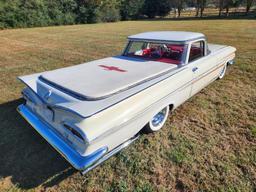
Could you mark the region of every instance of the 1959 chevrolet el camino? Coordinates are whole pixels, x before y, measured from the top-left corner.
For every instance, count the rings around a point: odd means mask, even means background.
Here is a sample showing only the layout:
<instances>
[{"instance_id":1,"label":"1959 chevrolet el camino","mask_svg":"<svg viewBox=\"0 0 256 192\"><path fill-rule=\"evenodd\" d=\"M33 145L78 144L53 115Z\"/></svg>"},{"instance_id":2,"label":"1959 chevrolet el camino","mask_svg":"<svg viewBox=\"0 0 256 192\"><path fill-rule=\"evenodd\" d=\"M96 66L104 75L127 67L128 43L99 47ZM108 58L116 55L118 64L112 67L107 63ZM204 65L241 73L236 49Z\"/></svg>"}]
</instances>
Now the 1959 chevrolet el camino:
<instances>
[{"instance_id":1,"label":"1959 chevrolet el camino","mask_svg":"<svg viewBox=\"0 0 256 192\"><path fill-rule=\"evenodd\" d=\"M23 82L26 86L22 93L26 103L18 106L19 113L74 167L84 174L98 165L134 141L142 129L148 132L155 132L162 128L170 112L212 82L223 77L229 64L233 64L236 50L234 47L214 44L207 44L206 37L200 33L175 31L164 31L160 32L147 32L128 37L128 43L124 51L120 56L116 56L55 70L19 77L18 79Z\"/></svg>"}]
</instances>

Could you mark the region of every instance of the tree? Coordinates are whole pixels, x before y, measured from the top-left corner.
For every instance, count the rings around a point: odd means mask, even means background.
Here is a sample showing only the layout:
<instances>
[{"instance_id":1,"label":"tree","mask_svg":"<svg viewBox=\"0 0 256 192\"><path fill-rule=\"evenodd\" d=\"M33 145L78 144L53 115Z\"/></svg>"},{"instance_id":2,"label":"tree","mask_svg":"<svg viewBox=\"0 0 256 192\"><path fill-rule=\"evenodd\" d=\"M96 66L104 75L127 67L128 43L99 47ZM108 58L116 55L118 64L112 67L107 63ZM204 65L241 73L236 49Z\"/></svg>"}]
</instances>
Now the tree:
<instances>
[{"instance_id":1,"label":"tree","mask_svg":"<svg viewBox=\"0 0 256 192\"><path fill-rule=\"evenodd\" d=\"M176 9L178 12L178 17L180 17L181 13L182 10L184 6L185 0L171 0L171 4L174 9L175 13L175 17L176 15Z\"/></svg>"},{"instance_id":2,"label":"tree","mask_svg":"<svg viewBox=\"0 0 256 192\"><path fill-rule=\"evenodd\" d=\"M218 4L219 10L219 16L221 16L224 5L224 0L219 0Z\"/></svg>"},{"instance_id":3,"label":"tree","mask_svg":"<svg viewBox=\"0 0 256 192\"><path fill-rule=\"evenodd\" d=\"M1 6L0 19L1 19L0 23L2 23L1 25L5 27L22 27L41 26L45 26L49 24L49 18L47 12L47 8L46 8L43 0L15 0L11 1L2 1Z\"/></svg>"},{"instance_id":4,"label":"tree","mask_svg":"<svg viewBox=\"0 0 256 192\"><path fill-rule=\"evenodd\" d=\"M248 14L252 5L254 1L255 0L246 0L246 14Z\"/></svg>"},{"instance_id":5,"label":"tree","mask_svg":"<svg viewBox=\"0 0 256 192\"><path fill-rule=\"evenodd\" d=\"M70 24L74 24L75 22L76 16L74 12L77 7L76 1L74 0L59 0L57 1L46 1L45 5L47 8L48 15L50 20L49 23L49 25L57 25Z\"/></svg>"},{"instance_id":6,"label":"tree","mask_svg":"<svg viewBox=\"0 0 256 192\"><path fill-rule=\"evenodd\" d=\"M223 2L224 6L223 8L226 9L226 16L229 16L229 11L230 7L235 7L239 5L240 1L241 0L223 0L224 4Z\"/></svg>"},{"instance_id":7,"label":"tree","mask_svg":"<svg viewBox=\"0 0 256 192\"><path fill-rule=\"evenodd\" d=\"M200 16L199 15L200 9L200 0L196 0L196 17Z\"/></svg>"},{"instance_id":8,"label":"tree","mask_svg":"<svg viewBox=\"0 0 256 192\"><path fill-rule=\"evenodd\" d=\"M104 0L106 1L102 1L102 2L99 9L99 21L104 22L114 22L120 20L120 1L118 0Z\"/></svg>"},{"instance_id":9,"label":"tree","mask_svg":"<svg viewBox=\"0 0 256 192\"><path fill-rule=\"evenodd\" d=\"M201 0L200 9L200 17L203 17L203 13L207 2L206 0Z\"/></svg>"},{"instance_id":10,"label":"tree","mask_svg":"<svg viewBox=\"0 0 256 192\"><path fill-rule=\"evenodd\" d=\"M156 16L165 16L169 13L171 9L171 5L169 0L145 0L144 7L143 5L142 13L146 15L150 18L154 18Z\"/></svg>"},{"instance_id":11,"label":"tree","mask_svg":"<svg viewBox=\"0 0 256 192\"><path fill-rule=\"evenodd\" d=\"M95 23L99 21L99 12L100 6L102 2L99 0L76 0L77 4L77 7L75 11L76 15L77 15L76 20L77 23Z\"/></svg>"},{"instance_id":12,"label":"tree","mask_svg":"<svg viewBox=\"0 0 256 192\"><path fill-rule=\"evenodd\" d=\"M120 12L122 20L124 20L137 19L141 13L142 12L142 8L144 4L144 0L121 0Z\"/></svg>"},{"instance_id":13,"label":"tree","mask_svg":"<svg viewBox=\"0 0 256 192\"><path fill-rule=\"evenodd\" d=\"M203 15L204 10L207 2L206 0L196 0L196 17L198 17L199 15L200 12L200 16L201 18Z\"/></svg>"}]
</instances>

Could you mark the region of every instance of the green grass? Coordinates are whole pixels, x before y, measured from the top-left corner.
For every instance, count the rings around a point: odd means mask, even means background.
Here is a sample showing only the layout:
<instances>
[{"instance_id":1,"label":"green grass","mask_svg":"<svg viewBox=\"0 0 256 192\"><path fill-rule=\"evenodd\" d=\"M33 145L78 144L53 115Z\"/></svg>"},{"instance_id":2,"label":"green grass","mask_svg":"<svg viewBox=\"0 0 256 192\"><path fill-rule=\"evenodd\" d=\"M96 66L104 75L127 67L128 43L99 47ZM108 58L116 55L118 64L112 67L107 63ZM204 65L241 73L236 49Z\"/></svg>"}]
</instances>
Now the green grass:
<instances>
[{"instance_id":1,"label":"green grass","mask_svg":"<svg viewBox=\"0 0 256 192\"><path fill-rule=\"evenodd\" d=\"M159 20L157 21L137 21L84 25L8 30L0 31L0 85L1 89L0 104L0 191L145 191L255 191L256 183L256 88L256 20L197 20L177 21ZM159 133L144 135L132 145L83 177L78 173L25 122L16 111L16 107L23 101L19 99L23 85L16 80L17 76L55 69L109 56L120 54L125 45L127 36L136 33L155 30L179 30L204 32L207 36L209 42L235 46L237 50L236 64L229 69L224 79L213 83L181 106L170 116L166 125Z\"/></svg>"},{"instance_id":2,"label":"green grass","mask_svg":"<svg viewBox=\"0 0 256 192\"><path fill-rule=\"evenodd\" d=\"M256 137L256 126L251 128L251 133L253 137Z\"/></svg>"},{"instance_id":3,"label":"green grass","mask_svg":"<svg viewBox=\"0 0 256 192\"><path fill-rule=\"evenodd\" d=\"M167 158L174 163L178 165L180 165L184 163L186 163L190 165L192 165L193 158L196 154L194 153L196 149L196 148L195 144L191 143L191 141L187 139L182 137L182 135L177 134L179 135L175 137L177 138L172 138L171 142L172 141L174 141L174 139L178 140L178 141L177 145L170 149L167 153Z\"/></svg>"}]
</instances>

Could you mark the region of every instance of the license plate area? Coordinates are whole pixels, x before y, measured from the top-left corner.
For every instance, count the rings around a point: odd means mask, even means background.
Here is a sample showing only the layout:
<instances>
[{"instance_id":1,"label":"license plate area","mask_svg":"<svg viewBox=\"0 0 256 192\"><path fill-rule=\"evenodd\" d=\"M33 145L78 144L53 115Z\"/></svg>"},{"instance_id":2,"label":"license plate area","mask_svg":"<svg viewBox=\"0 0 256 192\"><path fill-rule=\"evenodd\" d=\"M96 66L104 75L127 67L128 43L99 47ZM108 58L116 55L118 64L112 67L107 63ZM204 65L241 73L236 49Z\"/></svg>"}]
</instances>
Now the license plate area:
<instances>
[{"instance_id":1,"label":"license plate area","mask_svg":"<svg viewBox=\"0 0 256 192\"><path fill-rule=\"evenodd\" d=\"M33 91L28 88L25 88L22 92L23 98L24 98L26 102L25 102L28 107L34 112L40 116L45 120L49 122L53 122L55 117L54 110L40 99Z\"/></svg>"}]
</instances>

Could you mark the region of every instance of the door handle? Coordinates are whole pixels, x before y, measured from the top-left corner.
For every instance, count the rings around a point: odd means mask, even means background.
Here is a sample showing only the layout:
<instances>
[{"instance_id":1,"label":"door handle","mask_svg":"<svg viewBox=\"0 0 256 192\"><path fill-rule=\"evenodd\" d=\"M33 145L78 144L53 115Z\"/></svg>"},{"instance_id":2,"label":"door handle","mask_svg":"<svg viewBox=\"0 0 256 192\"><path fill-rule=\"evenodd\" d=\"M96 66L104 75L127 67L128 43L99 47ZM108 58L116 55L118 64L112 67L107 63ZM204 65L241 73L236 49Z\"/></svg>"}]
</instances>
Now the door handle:
<instances>
[{"instance_id":1,"label":"door handle","mask_svg":"<svg viewBox=\"0 0 256 192\"><path fill-rule=\"evenodd\" d=\"M192 72L196 72L198 69L198 67L194 67L193 69L192 67Z\"/></svg>"}]
</instances>

